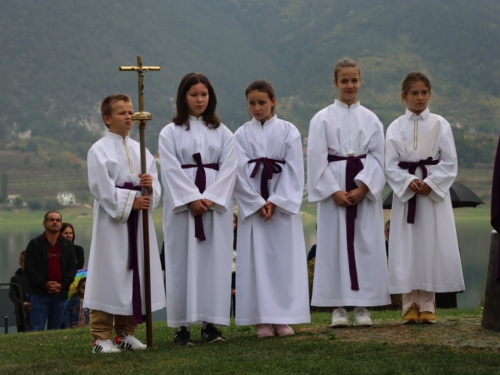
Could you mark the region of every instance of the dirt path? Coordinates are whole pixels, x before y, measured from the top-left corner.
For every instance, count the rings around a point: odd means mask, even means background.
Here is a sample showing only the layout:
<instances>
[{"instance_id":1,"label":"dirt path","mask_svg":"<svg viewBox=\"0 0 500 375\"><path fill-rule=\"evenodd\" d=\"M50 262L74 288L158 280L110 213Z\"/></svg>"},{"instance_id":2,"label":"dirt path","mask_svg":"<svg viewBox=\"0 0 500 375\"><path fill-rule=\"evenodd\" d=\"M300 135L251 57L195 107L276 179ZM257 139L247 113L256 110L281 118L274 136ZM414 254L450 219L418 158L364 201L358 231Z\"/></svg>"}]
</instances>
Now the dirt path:
<instances>
[{"instance_id":1,"label":"dirt path","mask_svg":"<svg viewBox=\"0 0 500 375\"><path fill-rule=\"evenodd\" d=\"M417 324L415 325L404 325L399 321L373 321L374 325L368 328L364 327L333 328L321 327L323 328L314 327L310 330L305 328L306 331L316 331L317 334L331 334L335 335L335 339L348 342L369 342L399 344L419 344L442 345L454 347L462 347L500 350L500 333L481 328L480 317L475 316L471 317L465 316L466 317L441 318L436 324L430 325Z\"/></svg>"}]
</instances>

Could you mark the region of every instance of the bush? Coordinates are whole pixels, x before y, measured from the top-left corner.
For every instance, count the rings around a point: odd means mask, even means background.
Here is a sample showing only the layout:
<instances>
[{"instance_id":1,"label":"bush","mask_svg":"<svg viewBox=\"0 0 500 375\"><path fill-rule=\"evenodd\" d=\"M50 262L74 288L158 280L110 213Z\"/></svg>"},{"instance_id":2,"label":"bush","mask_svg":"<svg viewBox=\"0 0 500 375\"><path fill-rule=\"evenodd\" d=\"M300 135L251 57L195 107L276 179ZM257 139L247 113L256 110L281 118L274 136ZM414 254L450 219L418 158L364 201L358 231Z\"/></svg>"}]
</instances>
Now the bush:
<instances>
[{"instance_id":1,"label":"bush","mask_svg":"<svg viewBox=\"0 0 500 375\"><path fill-rule=\"evenodd\" d=\"M28 204L28 208L31 210L40 210L42 207L42 203L38 200L29 200L27 204Z\"/></svg>"},{"instance_id":2,"label":"bush","mask_svg":"<svg viewBox=\"0 0 500 375\"><path fill-rule=\"evenodd\" d=\"M47 211L54 210L61 210L63 209L63 205L56 199L55 198L53 199L47 200L44 205L44 207Z\"/></svg>"}]
</instances>

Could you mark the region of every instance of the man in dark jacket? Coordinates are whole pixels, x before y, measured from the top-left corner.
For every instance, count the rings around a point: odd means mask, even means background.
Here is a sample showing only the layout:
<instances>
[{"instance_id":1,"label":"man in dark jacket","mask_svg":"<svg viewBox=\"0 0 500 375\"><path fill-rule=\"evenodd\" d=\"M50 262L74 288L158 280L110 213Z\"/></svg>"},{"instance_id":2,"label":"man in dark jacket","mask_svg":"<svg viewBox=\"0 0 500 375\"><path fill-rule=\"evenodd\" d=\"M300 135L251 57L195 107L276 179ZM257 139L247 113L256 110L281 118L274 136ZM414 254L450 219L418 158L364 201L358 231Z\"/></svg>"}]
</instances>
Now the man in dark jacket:
<instances>
[{"instance_id":1,"label":"man in dark jacket","mask_svg":"<svg viewBox=\"0 0 500 375\"><path fill-rule=\"evenodd\" d=\"M24 265L25 251L20 252L19 264L20 268L15 272L14 276L11 277L10 282L16 284L20 287L22 295L18 295L18 290L11 286L9 293L9 297L15 304L16 321L17 327L18 332L28 331L31 305L30 302L30 295L31 293L27 276L24 270ZM22 313L22 308L24 308L25 314L25 322L23 322ZM16 301L23 301L23 306L21 307Z\"/></svg>"},{"instance_id":2,"label":"man in dark jacket","mask_svg":"<svg viewBox=\"0 0 500 375\"><path fill-rule=\"evenodd\" d=\"M31 289L31 304L30 331L39 331L44 330L46 323L49 330L61 328L64 310L68 295L69 286L73 282L76 272L76 258L72 242L61 236L59 232L62 224L62 217L57 211L50 211L45 214L43 224L45 228L45 232L29 242L25 252L25 269Z\"/></svg>"}]
</instances>

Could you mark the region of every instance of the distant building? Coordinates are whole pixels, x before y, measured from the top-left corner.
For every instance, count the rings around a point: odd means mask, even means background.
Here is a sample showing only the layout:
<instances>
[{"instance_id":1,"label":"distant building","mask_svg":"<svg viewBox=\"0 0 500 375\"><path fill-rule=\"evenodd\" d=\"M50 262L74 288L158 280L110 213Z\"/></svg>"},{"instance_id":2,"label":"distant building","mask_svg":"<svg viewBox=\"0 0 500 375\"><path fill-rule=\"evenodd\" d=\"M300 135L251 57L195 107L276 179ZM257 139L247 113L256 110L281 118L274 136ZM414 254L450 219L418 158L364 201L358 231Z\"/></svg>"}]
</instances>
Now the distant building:
<instances>
[{"instance_id":1,"label":"distant building","mask_svg":"<svg viewBox=\"0 0 500 375\"><path fill-rule=\"evenodd\" d=\"M15 204L13 203L17 200L15 199L21 199L22 201L22 198L20 194L9 194L7 198L7 204L11 206Z\"/></svg>"},{"instance_id":2,"label":"distant building","mask_svg":"<svg viewBox=\"0 0 500 375\"><path fill-rule=\"evenodd\" d=\"M19 139L27 139L31 138L31 130L28 130L24 132L18 132L17 135Z\"/></svg>"},{"instance_id":3,"label":"distant building","mask_svg":"<svg viewBox=\"0 0 500 375\"><path fill-rule=\"evenodd\" d=\"M61 191L57 193L57 198L58 202L64 206L68 205L72 205L76 204L76 201L74 193L66 191Z\"/></svg>"}]
</instances>

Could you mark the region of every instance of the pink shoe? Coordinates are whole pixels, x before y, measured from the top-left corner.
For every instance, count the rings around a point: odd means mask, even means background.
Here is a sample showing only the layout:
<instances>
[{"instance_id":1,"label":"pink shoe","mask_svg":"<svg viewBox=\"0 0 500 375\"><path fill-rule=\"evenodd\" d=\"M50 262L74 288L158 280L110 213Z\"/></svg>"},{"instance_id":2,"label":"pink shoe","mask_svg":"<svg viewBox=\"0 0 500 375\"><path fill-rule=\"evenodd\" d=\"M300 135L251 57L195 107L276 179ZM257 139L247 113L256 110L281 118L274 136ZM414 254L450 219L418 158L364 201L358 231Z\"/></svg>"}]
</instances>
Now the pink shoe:
<instances>
[{"instance_id":1,"label":"pink shoe","mask_svg":"<svg viewBox=\"0 0 500 375\"><path fill-rule=\"evenodd\" d=\"M294 334L294 330L288 325L284 324L273 324L273 327L275 332L277 336L285 336L292 335Z\"/></svg>"},{"instance_id":2,"label":"pink shoe","mask_svg":"<svg viewBox=\"0 0 500 375\"><path fill-rule=\"evenodd\" d=\"M256 327L257 337L262 338L268 337L272 337L274 336L274 332L270 325L268 324L257 324Z\"/></svg>"}]
</instances>

